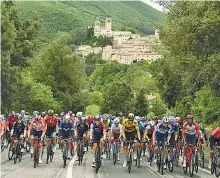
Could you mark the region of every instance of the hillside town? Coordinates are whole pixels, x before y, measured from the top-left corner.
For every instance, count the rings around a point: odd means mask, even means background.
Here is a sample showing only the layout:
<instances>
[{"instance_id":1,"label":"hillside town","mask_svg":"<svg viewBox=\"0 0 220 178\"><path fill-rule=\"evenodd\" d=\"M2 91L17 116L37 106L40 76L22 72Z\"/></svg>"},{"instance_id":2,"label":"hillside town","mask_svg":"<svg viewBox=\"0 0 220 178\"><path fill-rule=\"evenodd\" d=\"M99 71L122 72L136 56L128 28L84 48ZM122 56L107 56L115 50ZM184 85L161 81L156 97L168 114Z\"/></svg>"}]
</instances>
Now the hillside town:
<instances>
[{"instance_id":1,"label":"hillside town","mask_svg":"<svg viewBox=\"0 0 220 178\"><path fill-rule=\"evenodd\" d=\"M133 35L131 31L113 31L112 28L112 19L108 17L105 20L105 26L101 26L101 24L99 19L97 16L95 23L94 27L93 25L94 31L94 36L102 36L113 37L113 45L111 46L109 45L105 47L94 47L87 45L82 45L78 47L77 53L81 54L84 56L86 56L91 53L100 53L102 54L102 58L103 60L114 61L125 64L130 64L134 61L146 60L150 62L163 57L162 55L158 54L157 50L156 49L156 45L160 43L159 41L159 37L158 30L155 30L155 34L153 35L145 36L141 37L140 34L134 34Z\"/></svg>"}]
</instances>

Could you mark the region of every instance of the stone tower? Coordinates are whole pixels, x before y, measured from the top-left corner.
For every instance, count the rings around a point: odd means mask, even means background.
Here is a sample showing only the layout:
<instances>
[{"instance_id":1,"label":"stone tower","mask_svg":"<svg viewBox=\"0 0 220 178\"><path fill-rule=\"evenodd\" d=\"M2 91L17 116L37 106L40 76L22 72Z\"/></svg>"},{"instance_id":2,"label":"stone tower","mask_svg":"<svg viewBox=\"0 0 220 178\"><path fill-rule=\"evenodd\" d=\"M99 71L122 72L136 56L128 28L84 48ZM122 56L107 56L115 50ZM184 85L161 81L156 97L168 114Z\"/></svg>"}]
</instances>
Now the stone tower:
<instances>
[{"instance_id":1,"label":"stone tower","mask_svg":"<svg viewBox=\"0 0 220 178\"><path fill-rule=\"evenodd\" d=\"M97 16L95 23L94 30L101 30L100 21L98 17Z\"/></svg>"},{"instance_id":2,"label":"stone tower","mask_svg":"<svg viewBox=\"0 0 220 178\"><path fill-rule=\"evenodd\" d=\"M105 28L106 30L110 30L111 32L112 28L112 19L108 17L107 17L105 21Z\"/></svg>"}]
</instances>

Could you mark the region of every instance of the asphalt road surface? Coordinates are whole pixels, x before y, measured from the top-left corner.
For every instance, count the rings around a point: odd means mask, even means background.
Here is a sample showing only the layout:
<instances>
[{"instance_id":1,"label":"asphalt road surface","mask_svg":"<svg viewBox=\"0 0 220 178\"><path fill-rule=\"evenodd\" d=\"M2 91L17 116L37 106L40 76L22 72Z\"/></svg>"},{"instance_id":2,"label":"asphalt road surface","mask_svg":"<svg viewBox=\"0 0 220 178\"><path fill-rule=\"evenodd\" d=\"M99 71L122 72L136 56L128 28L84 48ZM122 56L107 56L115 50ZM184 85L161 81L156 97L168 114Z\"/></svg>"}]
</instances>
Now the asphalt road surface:
<instances>
[{"instance_id":1,"label":"asphalt road surface","mask_svg":"<svg viewBox=\"0 0 220 178\"><path fill-rule=\"evenodd\" d=\"M91 163L92 157L91 151L88 151L84 156L83 164L79 166L75 156L67 162L69 164L63 169L63 161L60 155L61 153L59 149L56 150L53 161L46 165L46 161L45 153L43 159L43 163L36 168L34 168L33 160L30 155L31 154L25 151L21 161L14 164L13 160L8 161L8 149L5 149L1 154L1 177L4 178L107 178L105 177L112 178L118 177L135 178L145 177L154 178L190 178L189 174L184 174L181 166L175 167L173 173L170 173L169 170L165 170L164 175L158 174L156 166L154 163L151 167L144 156L141 162L141 166L142 167L138 168L133 164L131 169L131 173L128 173L128 170L122 166L123 162L123 155L121 152L121 160L114 165L112 159L108 160L107 159L102 161L102 165L98 173L95 173L95 169L91 167ZM194 174L193 178L214 178L215 176L210 174L210 171L204 170L199 169L199 172Z\"/></svg>"}]
</instances>

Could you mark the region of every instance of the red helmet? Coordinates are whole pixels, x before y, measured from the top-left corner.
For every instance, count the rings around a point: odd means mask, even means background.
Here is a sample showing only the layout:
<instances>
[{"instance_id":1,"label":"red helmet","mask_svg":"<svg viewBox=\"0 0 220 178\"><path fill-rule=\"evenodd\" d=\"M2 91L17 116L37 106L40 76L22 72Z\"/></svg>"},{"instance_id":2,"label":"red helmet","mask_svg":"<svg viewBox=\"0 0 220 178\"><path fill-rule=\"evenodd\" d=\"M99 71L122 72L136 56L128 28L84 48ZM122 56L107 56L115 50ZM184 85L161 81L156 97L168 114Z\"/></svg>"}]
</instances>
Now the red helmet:
<instances>
[{"instance_id":1,"label":"red helmet","mask_svg":"<svg viewBox=\"0 0 220 178\"><path fill-rule=\"evenodd\" d=\"M190 114L188 114L187 117L187 119L194 119L194 116Z\"/></svg>"}]
</instances>

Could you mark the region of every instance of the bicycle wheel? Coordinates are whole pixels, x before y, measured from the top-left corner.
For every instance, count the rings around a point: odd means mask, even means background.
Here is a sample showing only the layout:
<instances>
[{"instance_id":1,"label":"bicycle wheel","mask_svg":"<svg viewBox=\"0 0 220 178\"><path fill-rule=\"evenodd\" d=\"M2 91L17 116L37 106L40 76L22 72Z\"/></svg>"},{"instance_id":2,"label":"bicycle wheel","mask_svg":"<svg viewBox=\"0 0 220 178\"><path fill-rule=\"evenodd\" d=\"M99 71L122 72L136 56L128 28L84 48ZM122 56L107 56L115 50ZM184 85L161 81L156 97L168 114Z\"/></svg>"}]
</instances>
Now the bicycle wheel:
<instances>
[{"instance_id":1,"label":"bicycle wheel","mask_svg":"<svg viewBox=\"0 0 220 178\"><path fill-rule=\"evenodd\" d=\"M80 167L81 159L81 153L82 155L81 150L81 144L80 142L79 146L78 150L79 148L77 155L78 155L78 159L79 165Z\"/></svg>"},{"instance_id":2,"label":"bicycle wheel","mask_svg":"<svg viewBox=\"0 0 220 178\"><path fill-rule=\"evenodd\" d=\"M1 152L5 151L4 150L4 139L5 141L4 137L2 137L1 142Z\"/></svg>"},{"instance_id":3,"label":"bicycle wheel","mask_svg":"<svg viewBox=\"0 0 220 178\"><path fill-rule=\"evenodd\" d=\"M193 176L195 164L194 161L195 157L194 159L194 155L192 155L190 159L189 166L189 171L191 178Z\"/></svg>"},{"instance_id":4,"label":"bicycle wheel","mask_svg":"<svg viewBox=\"0 0 220 178\"><path fill-rule=\"evenodd\" d=\"M174 160L176 168L177 166L178 168L179 162L179 153L177 152L175 152Z\"/></svg>"},{"instance_id":5,"label":"bicycle wheel","mask_svg":"<svg viewBox=\"0 0 220 178\"><path fill-rule=\"evenodd\" d=\"M67 144L64 140L63 151L63 159L64 165L63 163L63 167L64 169L66 165L67 155Z\"/></svg>"},{"instance_id":6,"label":"bicycle wheel","mask_svg":"<svg viewBox=\"0 0 220 178\"><path fill-rule=\"evenodd\" d=\"M14 153L14 159L13 157L14 161L14 164L16 164L18 156L18 154L17 143L15 144Z\"/></svg>"},{"instance_id":7,"label":"bicycle wheel","mask_svg":"<svg viewBox=\"0 0 220 178\"><path fill-rule=\"evenodd\" d=\"M156 161L158 172L160 172L161 166L161 157L159 153L158 152L157 159L157 163ZM159 158L159 159L158 160L158 158Z\"/></svg>"},{"instance_id":8,"label":"bicycle wheel","mask_svg":"<svg viewBox=\"0 0 220 178\"><path fill-rule=\"evenodd\" d=\"M49 149L50 145L48 145L47 150L47 154L46 163L47 165L49 160L50 154L50 147Z\"/></svg>"},{"instance_id":9,"label":"bicycle wheel","mask_svg":"<svg viewBox=\"0 0 220 178\"><path fill-rule=\"evenodd\" d=\"M109 161L111 156L111 154L110 156L111 152L110 144L108 142L107 147L107 157Z\"/></svg>"},{"instance_id":10,"label":"bicycle wheel","mask_svg":"<svg viewBox=\"0 0 220 178\"><path fill-rule=\"evenodd\" d=\"M98 171L101 165L101 154L100 147L99 144L96 150L96 154L95 158L96 162L96 173L98 173Z\"/></svg>"},{"instance_id":11,"label":"bicycle wheel","mask_svg":"<svg viewBox=\"0 0 220 178\"><path fill-rule=\"evenodd\" d=\"M34 156L34 167L35 169L37 165L38 167L39 159L38 147L39 146L35 144L34 147L33 158Z\"/></svg>"},{"instance_id":12,"label":"bicycle wheel","mask_svg":"<svg viewBox=\"0 0 220 178\"><path fill-rule=\"evenodd\" d=\"M216 157L215 160L215 173L216 177L219 177L220 175L220 163L218 163L218 159L220 158Z\"/></svg>"},{"instance_id":13,"label":"bicycle wheel","mask_svg":"<svg viewBox=\"0 0 220 178\"><path fill-rule=\"evenodd\" d=\"M8 151L8 159L11 160L12 159L14 154L13 153L13 145L11 143Z\"/></svg>"},{"instance_id":14,"label":"bicycle wheel","mask_svg":"<svg viewBox=\"0 0 220 178\"><path fill-rule=\"evenodd\" d=\"M203 168L204 168L204 160L205 162L204 157L204 153L203 150L201 156L200 167Z\"/></svg>"},{"instance_id":15,"label":"bicycle wheel","mask_svg":"<svg viewBox=\"0 0 220 178\"><path fill-rule=\"evenodd\" d=\"M150 150L150 161L149 159L150 163L150 167L152 165L152 161L153 161L154 154L152 150Z\"/></svg>"},{"instance_id":16,"label":"bicycle wheel","mask_svg":"<svg viewBox=\"0 0 220 178\"><path fill-rule=\"evenodd\" d=\"M29 141L27 141L26 144L26 151L29 152L30 152L31 145Z\"/></svg>"},{"instance_id":17,"label":"bicycle wheel","mask_svg":"<svg viewBox=\"0 0 220 178\"><path fill-rule=\"evenodd\" d=\"M163 175L164 171L164 159L162 155L161 156L161 167L160 165L161 169L161 175Z\"/></svg>"},{"instance_id":18,"label":"bicycle wheel","mask_svg":"<svg viewBox=\"0 0 220 178\"><path fill-rule=\"evenodd\" d=\"M129 156L128 167L129 174L131 172L131 168L132 160L132 154L130 152Z\"/></svg>"},{"instance_id":19,"label":"bicycle wheel","mask_svg":"<svg viewBox=\"0 0 220 178\"><path fill-rule=\"evenodd\" d=\"M173 172L173 164L174 166L173 161L168 161L168 168L170 172Z\"/></svg>"},{"instance_id":20,"label":"bicycle wheel","mask_svg":"<svg viewBox=\"0 0 220 178\"><path fill-rule=\"evenodd\" d=\"M189 167L185 166L187 167L183 167L184 174L188 173L187 172L187 168Z\"/></svg>"},{"instance_id":21,"label":"bicycle wheel","mask_svg":"<svg viewBox=\"0 0 220 178\"><path fill-rule=\"evenodd\" d=\"M137 149L137 158L136 163L138 167L139 169L140 167L140 160L141 154L139 146Z\"/></svg>"},{"instance_id":22,"label":"bicycle wheel","mask_svg":"<svg viewBox=\"0 0 220 178\"><path fill-rule=\"evenodd\" d=\"M113 163L115 166L117 159L117 151L116 144L113 144Z\"/></svg>"},{"instance_id":23,"label":"bicycle wheel","mask_svg":"<svg viewBox=\"0 0 220 178\"><path fill-rule=\"evenodd\" d=\"M195 156L194 160L195 159L194 167L196 174L198 171L199 162L198 159L198 152L196 152Z\"/></svg>"},{"instance_id":24,"label":"bicycle wheel","mask_svg":"<svg viewBox=\"0 0 220 178\"><path fill-rule=\"evenodd\" d=\"M211 163L211 171L210 169L211 173L212 175L215 171L215 163L214 158L212 158Z\"/></svg>"}]
</instances>

